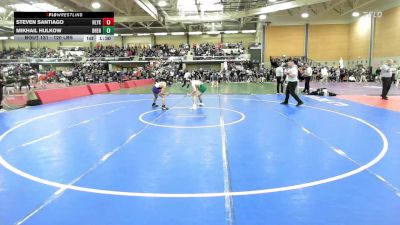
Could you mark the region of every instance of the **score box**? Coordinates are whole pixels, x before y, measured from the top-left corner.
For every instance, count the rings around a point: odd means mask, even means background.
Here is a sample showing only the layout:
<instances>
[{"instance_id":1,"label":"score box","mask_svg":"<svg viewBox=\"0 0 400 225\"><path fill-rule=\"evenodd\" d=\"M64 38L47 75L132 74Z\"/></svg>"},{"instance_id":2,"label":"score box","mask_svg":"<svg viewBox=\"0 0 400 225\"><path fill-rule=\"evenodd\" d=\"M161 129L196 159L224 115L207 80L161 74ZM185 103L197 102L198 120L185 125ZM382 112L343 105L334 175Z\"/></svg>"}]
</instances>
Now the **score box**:
<instances>
[{"instance_id":1,"label":"score box","mask_svg":"<svg viewBox=\"0 0 400 225\"><path fill-rule=\"evenodd\" d=\"M113 35L114 33L114 26L103 26L103 34L106 35Z\"/></svg>"},{"instance_id":2,"label":"score box","mask_svg":"<svg viewBox=\"0 0 400 225\"><path fill-rule=\"evenodd\" d=\"M72 42L102 42L113 41L115 36L111 35L14 35L14 41L23 42L30 42L34 41L43 42L61 42L65 41Z\"/></svg>"},{"instance_id":3,"label":"score box","mask_svg":"<svg viewBox=\"0 0 400 225\"><path fill-rule=\"evenodd\" d=\"M103 18L103 26L114 26L114 18Z\"/></svg>"}]
</instances>

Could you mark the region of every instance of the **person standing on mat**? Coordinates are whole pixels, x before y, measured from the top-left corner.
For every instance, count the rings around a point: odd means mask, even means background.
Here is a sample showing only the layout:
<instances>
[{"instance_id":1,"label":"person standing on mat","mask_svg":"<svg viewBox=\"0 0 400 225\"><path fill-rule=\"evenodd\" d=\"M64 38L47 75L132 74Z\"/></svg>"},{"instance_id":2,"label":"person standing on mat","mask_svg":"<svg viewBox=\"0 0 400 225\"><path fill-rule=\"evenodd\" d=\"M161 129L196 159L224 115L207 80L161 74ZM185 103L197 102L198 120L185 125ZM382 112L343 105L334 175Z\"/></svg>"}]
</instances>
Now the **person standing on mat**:
<instances>
[{"instance_id":1,"label":"person standing on mat","mask_svg":"<svg viewBox=\"0 0 400 225\"><path fill-rule=\"evenodd\" d=\"M296 89L298 82L298 69L296 65L295 65L293 61L289 61L288 64L289 67L286 73L287 77L286 78L287 83L286 94L285 100L281 104L287 105L289 100L289 93L297 101L297 105L295 106L299 106L303 104L303 102L298 96L296 93Z\"/></svg>"},{"instance_id":2,"label":"person standing on mat","mask_svg":"<svg viewBox=\"0 0 400 225\"><path fill-rule=\"evenodd\" d=\"M394 60L391 59L387 60L386 64L385 64L381 66L381 72L382 88L382 92L381 96L383 100L388 100L388 99L387 95L391 87L392 81L393 62L393 61Z\"/></svg>"},{"instance_id":3,"label":"person standing on mat","mask_svg":"<svg viewBox=\"0 0 400 225\"><path fill-rule=\"evenodd\" d=\"M280 63L278 67L277 67L275 71L277 83L277 94L282 93L283 93L283 81L284 71L282 65L282 63Z\"/></svg>"},{"instance_id":4,"label":"person standing on mat","mask_svg":"<svg viewBox=\"0 0 400 225\"><path fill-rule=\"evenodd\" d=\"M158 105L156 103L158 96L160 96L162 100L162 110L167 110L169 109L165 106L166 102L166 96L169 94L166 92L167 84L166 82L158 82L153 86L152 91L154 96L154 100L152 106L154 108L158 107Z\"/></svg>"},{"instance_id":5,"label":"person standing on mat","mask_svg":"<svg viewBox=\"0 0 400 225\"><path fill-rule=\"evenodd\" d=\"M311 67L307 64L304 66L306 67L303 77L304 75L305 83L305 87L303 91L303 93L305 93L309 94L310 92L310 81L313 71Z\"/></svg>"},{"instance_id":6,"label":"person standing on mat","mask_svg":"<svg viewBox=\"0 0 400 225\"><path fill-rule=\"evenodd\" d=\"M206 90L207 89L203 82L199 80L192 80L191 83L193 90L189 95L191 95L193 99L193 105L191 109L197 109L196 99L200 100L199 101L199 106L204 106L202 99L202 96L203 94Z\"/></svg>"}]
</instances>

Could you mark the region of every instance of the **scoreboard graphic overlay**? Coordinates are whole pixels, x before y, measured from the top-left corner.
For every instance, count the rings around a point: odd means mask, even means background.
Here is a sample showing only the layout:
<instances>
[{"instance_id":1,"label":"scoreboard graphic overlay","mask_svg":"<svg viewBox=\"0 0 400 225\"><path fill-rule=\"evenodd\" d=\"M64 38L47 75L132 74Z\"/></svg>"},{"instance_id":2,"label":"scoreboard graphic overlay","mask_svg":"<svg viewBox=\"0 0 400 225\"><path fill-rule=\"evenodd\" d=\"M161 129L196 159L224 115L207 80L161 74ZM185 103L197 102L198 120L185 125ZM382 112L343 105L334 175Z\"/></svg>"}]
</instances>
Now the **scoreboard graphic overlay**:
<instances>
[{"instance_id":1,"label":"scoreboard graphic overlay","mask_svg":"<svg viewBox=\"0 0 400 225\"><path fill-rule=\"evenodd\" d=\"M14 12L14 41L29 41L52 42L60 42L64 41L77 42L95 42L114 41L114 12Z\"/></svg>"}]
</instances>

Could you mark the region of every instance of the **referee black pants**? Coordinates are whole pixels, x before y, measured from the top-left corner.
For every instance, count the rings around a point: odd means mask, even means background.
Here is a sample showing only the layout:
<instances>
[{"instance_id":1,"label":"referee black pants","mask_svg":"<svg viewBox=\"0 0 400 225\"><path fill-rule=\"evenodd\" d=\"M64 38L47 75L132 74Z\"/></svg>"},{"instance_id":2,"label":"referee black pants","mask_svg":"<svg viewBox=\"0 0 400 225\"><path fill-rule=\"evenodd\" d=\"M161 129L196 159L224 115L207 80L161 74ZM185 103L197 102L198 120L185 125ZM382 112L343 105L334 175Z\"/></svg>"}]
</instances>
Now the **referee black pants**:
<instances>
[{"instance_id":1,"label":"referee black pants","mask_svg":"<svg viewBox=\"0 0 400 225\"><path fill-rule=\"evenodd\" d=\"M312 77L308 76L306 77L305 78L305 87L303 91L304 92L308 93L309 95L310 91L310 78Z\"/></svg>"},{"instance_id":2,"label":"referee black pants","mask_svg":"<svg viewBox=\"0 0 400 225\"><path fill-rule=\"evenodd\" d=\"M186 84L188 82L190 81L186 79L184 79L184 84L183 82L182 89ZM189 88L189 82L187 85L187 88Z\"/></svg>"},{"instance_id":3,"label":"referee black pants","mask_svg":"<svg viewBox=\"0 0 400 225\"><path fill-rule=\"evenodd\" d=\"M384 77L380 78L382 79L382 98L386 98L389 91L391 87L392 81L392 77Z\"/></svg>"},{"instance_id":4,"label":"referee black pants","mask_svg":"<svg viewBox=\"0 0 400 225\"><path fill-rule=\"evenodd\" d=\"M277 79L277 93L283 93L283 82L282 77L278 76L276 77Z\"/></svg>"},{"instance_id":5,"label":"referee black pants","mask_svg":"<svg viewBox=\"0 0 400 225\"><path fill-rule=\"evenodd\" d=\"M288 103L289 99L289 95L290 95L299 103L303 103L301 99L300 99L296 93L296 89L298 82L288 82L286 90L286 97L284 102L287 103Z\"/></svg>"}]
</instances>

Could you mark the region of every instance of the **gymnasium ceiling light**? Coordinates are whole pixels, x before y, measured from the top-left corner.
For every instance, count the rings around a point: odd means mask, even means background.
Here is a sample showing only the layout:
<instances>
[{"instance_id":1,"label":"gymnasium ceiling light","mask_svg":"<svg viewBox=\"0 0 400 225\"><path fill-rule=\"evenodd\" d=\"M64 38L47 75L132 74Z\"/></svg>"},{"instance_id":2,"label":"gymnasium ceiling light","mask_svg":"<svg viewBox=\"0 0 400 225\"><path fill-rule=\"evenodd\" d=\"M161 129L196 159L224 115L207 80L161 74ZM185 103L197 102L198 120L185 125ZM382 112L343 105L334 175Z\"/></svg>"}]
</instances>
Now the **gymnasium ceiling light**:
<instances>
[{"instance_id":1,"label":"gymnasium ceiling light","mask_svg":"<svg viewBox=\"0 0 400 225\"><path fill-rule=\"evenodd\" d=\"M189 35L200 35L203 33L201 31L198 31L194 32L189 32Z\"/></svg>"},{"instance_id":2,"label":"gymnasium ceiling light","mask_svg":"<svg viewBox=\"0 0 400 225\"><path fill-rule=\"evenodd\" d=\"M6 11L6 10L4 7L0 7L0 13L5 13Z\"/></svg>"},{"instance_id":3,"label":"gymnasium ceiling light","mask_svg":"<svg viewBox=\"0 0 400 225\"><path fill-rule=\"evenodd\" d=\"M360 15L360 13L358 12L353 12L352 15L354 17L359 17Z\"/></svg>"},{"instance_id":4,"label":"gymnasium ceiling light","mask_svg":"<svg viewBox=\"0 0 400 225\"><path fill-rule=\"evenodd\" d=\"M224 31L225 34L236 34L240 32L238 31L236 31L232 30L230 31Z\"/></svg>"},{"instance_id":5,"label":"gymnasium ceiling light","mask_svg":"<svg viewBox=\"0 0 400 225\"><path fill-rule=\"evenodd\" d=\"M309 17L309 13L305 12L301 14L301 17L304 18L308 18Z\"/></svg>"},{"instance_id":6,"label":"gymnasium ceiling light","mask_svg":"<svg viewBox=\"0 0 400 225\"><path fill-rule=\"evenodd\" d=\"M114 33L115 38L116 37L120 35L118 33Z\"/></svg>"},{"instance_id":7,"label":"gymnasium ceiling light","mask_svg":"<svg viewBox=\"0 0 400 225\"><path fill-rule=\"evenodd\" d=\"M241 32L245 34L248 33L255 33L258 31L254 30L242 30Z\"/></svg>"},{"instance_id":8,"label":"gymnasium ceiling light","mask_svg":"<svg viewBox=\"0 0 400 225\"><path fill-rule=\"evenodd\" d=\"M133 36L133 34L122 34L119 36Z\"/></svg>"},{"instance_id":9,"label":"gymnasium ceiling light","mask_svg":"<svg viewBox=\"0 0 400 225\"><path fill-rule=\"evenodd\" d=\"M98 2L92 2L91 7L95 9L99 9L101 6L102 5Z\"/></svg>"},{"instance_id":10,"label":"gymnasium ceiling light","mask_svg":"<svg viewBox=\"0 0 400 225\"><path fill-rule=\"evenodd\" d=\"M181 35L185 35L185 32L171 32L171 35L177 35L175 36Z\"/></svg>"},{"instance_id":11,"label":"gymnasium ceiling light","mask_svg":"<svg viewBox=\"0 0 400 225\"><path fill-rule=\"evenodd\" d=\"M150 33L139 33L136 35L141 36L150 36Z\"/></svg>"},{"instance_id":12,"label":"gymnasium ceiling light","mask_svg":"<svg viewBox=\"0 0 400 225\"><path fill-rule=\"evenodd\" d=\"M161 0L158 2L158 6L163 7L167 6L167 2L165 0Z\"/></svg>"},{"instance_id":13,"label":"gymnasium ceiling light","mask_svg":"<svg viewBox=\"0 0 400 225\"><path fill-rule=\"evenodd\" d=\"M165 32L161 32L159 33L154 33L155 36L165 36L169 34Z\"/></svg>"},{"instance_id":14,"label":"gymnasium ceiling light","mask_svg":"<svg viewBox=\"0 0 400 225\"><path fill-rule=\"evenodd\" d=\"M267 2L271 3L275 3L277 1L275 0L270 0Z\"/></svg>"},{"instance_id":15,"label":"gymnasium ceiling light","mask_svg":"<svg viewBox=\"0 0 400 225\"><path fill-rule=\"evenodd\" d=\"M260 15L259 18L261 20L266 20L267 18L267 16L265 15Z\"/></svg>"},{"instance_id":16,"label":"gymnasium ceiling light","mask_svg":"<svg viewBox=\"0 0 400 225\"><path fill-rule=\"evenodd\" d=\"M2 36L1 35L0 40L7 40L9 38L6 36Z\"/></svg>"}]
</instances>

